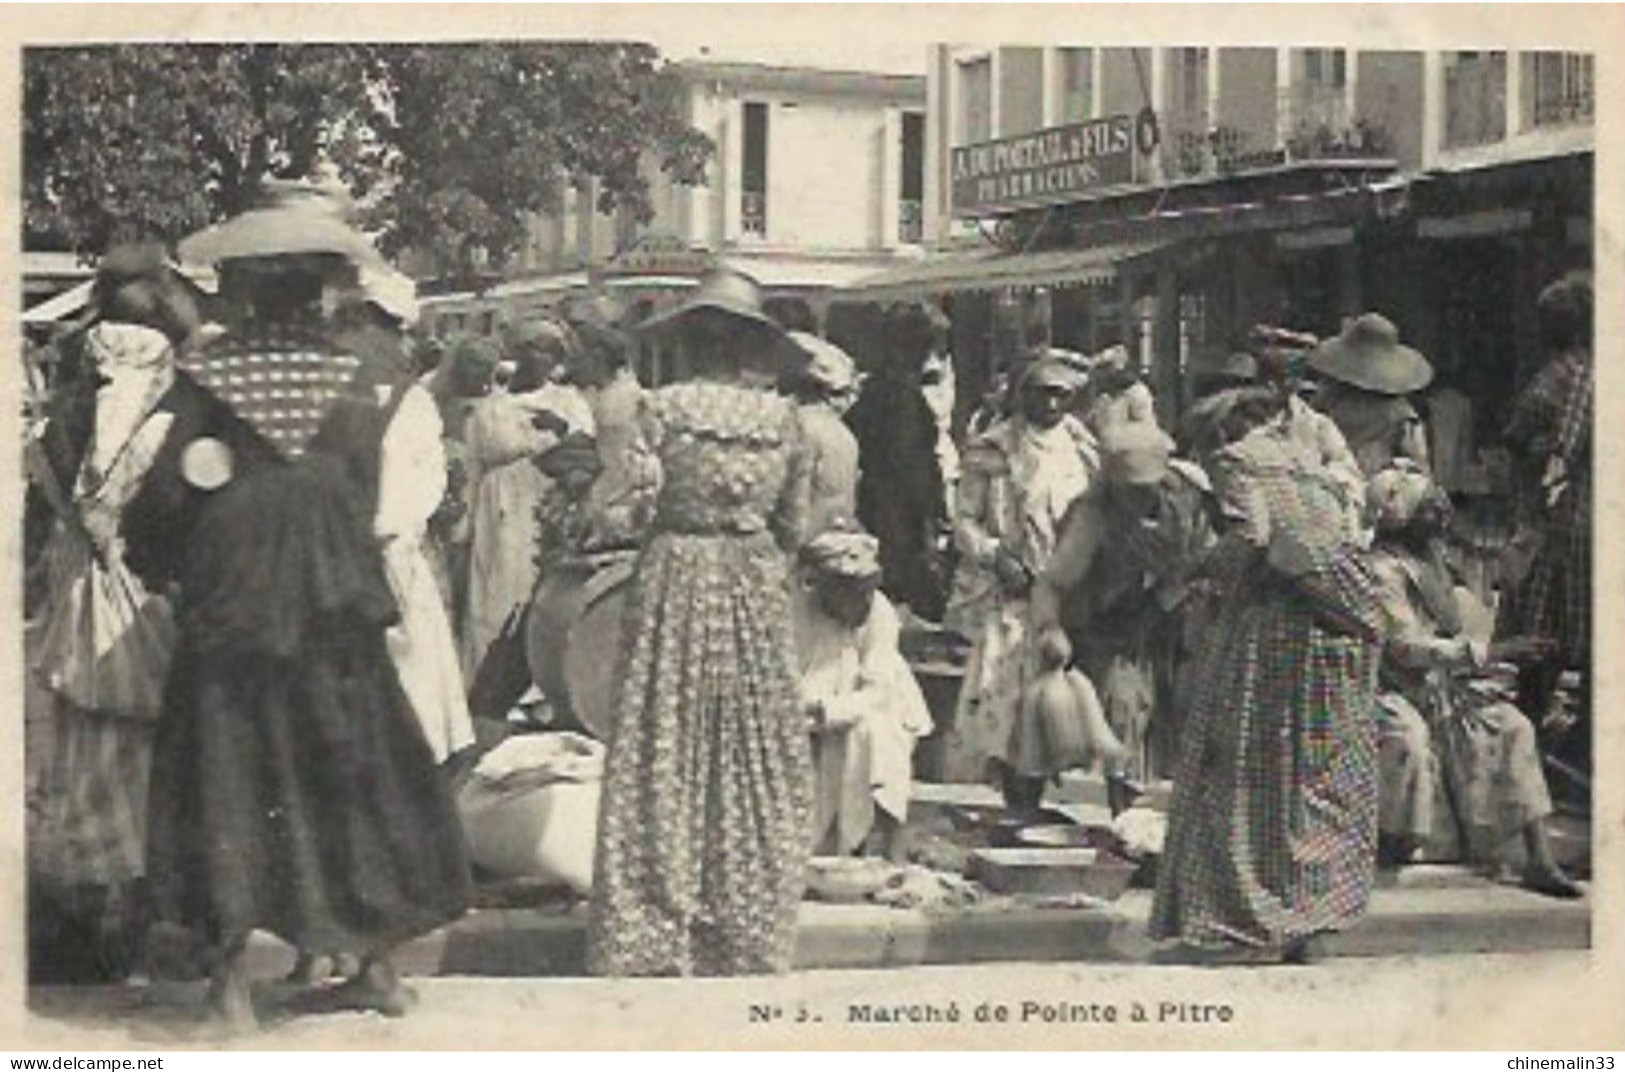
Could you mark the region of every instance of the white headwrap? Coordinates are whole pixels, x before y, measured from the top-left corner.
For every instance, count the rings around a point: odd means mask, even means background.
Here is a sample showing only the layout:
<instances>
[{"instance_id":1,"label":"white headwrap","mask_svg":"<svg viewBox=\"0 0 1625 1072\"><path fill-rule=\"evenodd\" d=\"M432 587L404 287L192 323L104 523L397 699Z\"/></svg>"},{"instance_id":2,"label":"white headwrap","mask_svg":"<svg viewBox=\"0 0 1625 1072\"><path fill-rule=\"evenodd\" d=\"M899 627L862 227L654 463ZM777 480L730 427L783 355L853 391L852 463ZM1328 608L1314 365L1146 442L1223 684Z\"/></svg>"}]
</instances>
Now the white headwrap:
<instances>
[{"instance_id":1,"label":"white headwrap","mask_svg":"<svg viewBox=\"0 0 1625 1072\"><path fill-rule=\"evenodd\" d=\"M87 352L106 381L98 390L93 444L88 461L98 472L105 472L173 381L172 346L167 336L155 329L135 324L101 322L88 329L85 340Z\"/></svg>"}]
</instances>

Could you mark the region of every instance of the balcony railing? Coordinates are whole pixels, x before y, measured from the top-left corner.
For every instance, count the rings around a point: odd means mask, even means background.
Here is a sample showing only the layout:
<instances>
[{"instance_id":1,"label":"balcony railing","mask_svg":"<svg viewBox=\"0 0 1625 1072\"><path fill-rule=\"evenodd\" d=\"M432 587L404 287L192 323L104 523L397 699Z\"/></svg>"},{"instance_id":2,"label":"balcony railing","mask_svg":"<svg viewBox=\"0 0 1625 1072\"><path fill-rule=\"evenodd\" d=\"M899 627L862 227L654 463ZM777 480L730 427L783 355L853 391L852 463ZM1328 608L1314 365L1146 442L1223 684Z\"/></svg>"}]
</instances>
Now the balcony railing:
<instances>
[{"instance_id":1,"label":"balcony railing","mask_svg":"<svg viewBox=\"0 0 1625 1072\"><path fill-rule=\"evenodd\" d=\"M923 238L923 203L917 200L901 199L898 205L898 241L904 244L919 244Z\"/></svg>"},{"instance_id":2,"label":"balcony railing","mask_svg":"<svg viewBox=\"0 0 1625 1072\"><path fill-rule=\"evenodd\" d=\"M743 234L766 238L766 194L746 191L741 194L741 225Z\"/></svg>"},{"instance_id":3,"label":"balcony railing","mask_svg":"<svg viewBox=\"0 0 1625 1072\"><path fill-rule=\"evenodd\" d=\"M1529 122L1534 127L1564 126L1594 121L1595 111L1594 56L1574 53L1536 53L1529 57L1524 73L1525 80L1531 84L1532 94Z\"/></svg>"},{"instance_id":4,"label":"balcony railing","mask_svg":"<svg viewBox=\"0 0 1625 1072\"><path fill-rule=\"evenodd\" d=\"M1500 141L1506 137L1506 75L1504 60L1497 61L1481 57L1459 61L1445 71L1445 146L1452 148L1475 146Z\"/></svg>"}]
</instances>

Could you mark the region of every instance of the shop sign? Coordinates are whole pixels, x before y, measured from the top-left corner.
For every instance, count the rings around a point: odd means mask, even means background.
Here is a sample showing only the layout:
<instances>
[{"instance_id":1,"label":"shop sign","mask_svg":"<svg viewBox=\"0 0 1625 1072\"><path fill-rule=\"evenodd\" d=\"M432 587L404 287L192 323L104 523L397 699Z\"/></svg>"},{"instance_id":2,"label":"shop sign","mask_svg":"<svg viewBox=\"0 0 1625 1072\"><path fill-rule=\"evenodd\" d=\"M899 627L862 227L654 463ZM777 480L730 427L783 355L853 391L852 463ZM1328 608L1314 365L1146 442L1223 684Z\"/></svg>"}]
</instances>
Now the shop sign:
<instances>
[{"instance_id":1,"label":"shop sign","mask_svg":"<svg viewBox=\"0 0 1625 1072\"><path fill-rule=\"evenodd\" d=\"M602 274L607 277L644 276L700 276L715 265L710 251L692 248L678 240L669 240L648 240L621 252L603 265Z\"/></svg>"},{"instance_id":2,"label":"shop sign","mask_svg":"<svg viewBox=\"0 0 1625 1072\"><path fill-rule=\"evenodd\" d=\"M970 217L1078 200L1098 190L1132 182L1135 153L1136 118L1127 114L1104 119L1050 128L1030 134L954 148L951 155L952 205L955 216Z\"/></svg>"}]
</instances>

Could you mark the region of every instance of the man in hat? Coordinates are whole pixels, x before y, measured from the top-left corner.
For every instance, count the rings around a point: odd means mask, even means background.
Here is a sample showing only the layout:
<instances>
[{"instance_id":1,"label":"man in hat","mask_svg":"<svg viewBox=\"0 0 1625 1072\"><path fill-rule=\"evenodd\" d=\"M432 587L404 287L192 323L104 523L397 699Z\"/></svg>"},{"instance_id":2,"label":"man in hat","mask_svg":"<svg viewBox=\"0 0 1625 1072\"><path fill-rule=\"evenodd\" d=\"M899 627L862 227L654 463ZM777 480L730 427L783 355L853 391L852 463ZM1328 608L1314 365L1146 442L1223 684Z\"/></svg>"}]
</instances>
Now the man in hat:
<instances>
[{"instance_id":1,"label":"man in hat","mask_svg":"<svg viewBox=\"0 0 1625 1072\"><path fill-rule=\"evenodd\" d=\"M1337 425L1366 478L1377 473L1397 457L1406 457L1425 467L1428 463L1427 434L1412 398L1432 382L1434 371L1422 353L1401 344L1396 326L1380 314L1366 313L1350 321L1341 334L1320 344L1309 356L1308 366L1323 379L1316 399L1317 407Z\"/></svg>"},{"instance_id":2,"label":"man in hat","mask_svg":"<svg viewBox=\"0 0 1625 1072\"><path fill-rule=\"evenodd\" d=\"M1033 588L1034 630L1064 630L1081 669L1095 683L1112 729L1130 750L1132 773L1140 777L1170 775L1177 737L1178 690L1184 665L1205 620L1201 586L1194 578L1214 539L1211 490L1205 473L1193 463L1171 457L1168 441L1152 424L1129 422L1110 428L1101 443L1101 475L1068 514L1055 550Z\"/></svg>"},{"instance_id":3,"label":"man in hat","mask_svg":"<svg viewBox=\"0 0 1625 1072\"><path fill-rule=\"evenodd\" d=\"M1550 642L1512 636L1491 642L1492 613L1454 581L1438 549L1449 522L1450 498L1415 465L1399 461L1373 478L1368 498L1377 534L1372 557L1384 630L1378 710L1381 783L1379 819L1379 863L1400 867L1434 834L1433 810L1440 772L1466 859L1498 870L1505 841L1521 835L1525 852L1525 886L1561 898L1580 897L1580 890L1556 865L1544 821L1553 811L1531 723L1512 702L1512 663L1538 658Z\"/></svg>"},{"instance_id":4,"label":"man in hat","mask_svg":"<svg viewBox=\"0 0 1625 1072\"><path fill-rule=\"evenodd\" d=\"M1018 412L968 445L956 521L956 542L960 557L948 623L972 640L974 646L945 755L945 769L950 779L978 781L995 772L1012 800L1025 799L1043 786L1013 773L1007 762L1019 702L1035 669L1029 606L1033 583L1048 566L1065 513L1088 488L1098 467L1095 439L1067 410L1081 383L1078 373L1061 358L1045 355L1026 367L1017 385Z\"/></svg>"},{"instance_id":5,"label":"man in hat","mask_svg":"<svg viewBox=\"0 0 1625 1072\"><path fill-rule=\"evenodd\" d=\"M906 819L912 780L912 754L917 741L932 732L932 721L923 695L898 646L900 625L896 610L877 588L879 576L878 545L873 537L839 521L802 546L795 633L801 668L800 697L813 728L813 761L816 780L812 852L821 855L848 855L863 848L873 832L883 855L901 863L903 846L898 836Z\"/></svg>"},{"instance_id":6,"label":"man in hat","mask_svg":"<svg viewBox=\"0 0 1625 1072\"><path fill-rule=\"evenodd\" d=\"M859 450L857 440L842 419L856 393L858 380L855 364L843 350L816 336L792 331L788 337L800 357L780 385L796 402L812 471L806 531L813 537L837 520L855 517L859 476Z\"/></svg>"},{"instance_id":7,"label":"man in hat","mask_svg":"<svg viewBox=\"0 0 1625 1072\"><path fill-rule=\"evenodd\" d=\"M939 309L924 303L897 305L887 311L885 357L863 386L846 419L859 444L858 520L881 542L882 590L917 616L934 621L942 617L948 592L948 562L945 535L950 529L947 490L938 453L939 425L923 391L925 372L934 355L946 352L949 324Z\"/></svg>"}]
</instances>

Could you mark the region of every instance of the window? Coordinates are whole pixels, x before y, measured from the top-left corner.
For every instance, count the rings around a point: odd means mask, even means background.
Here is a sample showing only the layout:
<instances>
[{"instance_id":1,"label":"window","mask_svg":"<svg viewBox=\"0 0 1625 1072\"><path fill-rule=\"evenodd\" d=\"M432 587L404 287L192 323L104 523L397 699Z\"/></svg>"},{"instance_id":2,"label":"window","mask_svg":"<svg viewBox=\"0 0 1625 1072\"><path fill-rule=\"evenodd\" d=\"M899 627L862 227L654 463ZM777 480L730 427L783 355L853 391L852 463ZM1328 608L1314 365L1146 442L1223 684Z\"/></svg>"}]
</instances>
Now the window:
<instances>
[{"instance_id":1,"label":"window","mask_svg":"<svg viewBox=\"0 0 1625 1072\"><path fill-rule=\"evenodd\" d=\"M1347 84L1346 53L1343 49L1306 49L1304 53L1304 71L1305 81L1310 85L1334 89L1344 89Z\"/></svg>"},{"instance_id":2,"label":"window","mask_svg":"<svg viewBox=\"0 0 1625 1072\"><path fill-rule=\"evenodd\" d=\"M1529 127L1561 126L1593 121L1595 112L1594 56L1582 53L1537 52L1522 54L1522 89L1525 125Z\"/></svg>"},{"instance_id":3,"label":"window","mask_svg":"<svg viewBox=\"0 0 1625 1072\"><path fill-rule=\"evenodd\" d=\"M1177 97L1180 108L1189 115L1201 112L1204 104L1207 79L1206 50L1201 48L1182 48L1177 50L1177 60L1176 69L1179 87Z\"/></svg>"},{"instance_id":4,"label":"window","mask_svg":"<svg viewBox=\"0 0 1625 1072\"><path fill-rule=\"evenodd\" d=\"M1347 53L1341 49L1306 49L1301 51L1302 63L1302 78L1290 88L1289 98L1291 110L1289 127L1300 137L1314 135L1318 130L1338 134L1350 125L1347 95Z\"/></svg>"},{"instance_id":5,"label":"window","mask_svg":"<svg viewBox=\"0 0 1625 1072\"><path fill-rule=\"evenodd\" d=\"M1463 51L1447 55L1444 69L1446 118L1445 145L1452 148L1488 144L1506 138L1506 52Z\"/></svg>"},{"instance_id":6,"label":"window","mask_svg":"<svg viewBox=\"0 0 1625 1072\"><path fill-rule=\"evenodd\" d=\"M760 102L746 102L743 107L742 166L742 226L745 233L761 236L766 235L766 208L768 153L768 105Z\"/></svg>"},{"instance_id":7,"label":"window","mask_svg":"<svg viewBox=\"0 0 1625 1072\"><path fill-rule=\"evenodd\" d=\"M924 158L925 116L917 112L905 112L901 116L899 234L899 241L912 244L920 241L923 234Z\"/></svg>"},{"instance_id":8,"label":"window","mask_svg":"<svg viewBox=\"0 0 1625 1072\"><path fill-rule=\"evenodd\" d=\"M961 115L961 144L969 144L988 141L992 136L992 69L991 58L984 57L974 60L963 61L960 65Z\"/></svg>"},{"instance_id":9,"label":"window","mask_svg":"<svg viewBox=\"0 0 1625 1072\"><path fill-rule=\"evenodd\" d=\"M1059 52L1059 74L1057 119L1063 123L1081 122L1093 117L1093 76L1094 57L1093 50L1088 48L1061 48Z\"/></svg>"}]
</instances>

